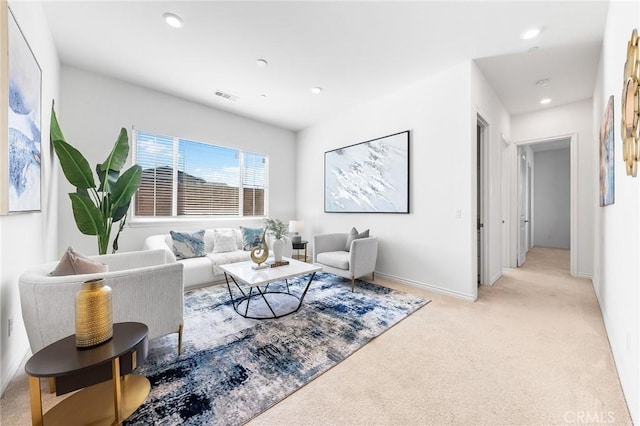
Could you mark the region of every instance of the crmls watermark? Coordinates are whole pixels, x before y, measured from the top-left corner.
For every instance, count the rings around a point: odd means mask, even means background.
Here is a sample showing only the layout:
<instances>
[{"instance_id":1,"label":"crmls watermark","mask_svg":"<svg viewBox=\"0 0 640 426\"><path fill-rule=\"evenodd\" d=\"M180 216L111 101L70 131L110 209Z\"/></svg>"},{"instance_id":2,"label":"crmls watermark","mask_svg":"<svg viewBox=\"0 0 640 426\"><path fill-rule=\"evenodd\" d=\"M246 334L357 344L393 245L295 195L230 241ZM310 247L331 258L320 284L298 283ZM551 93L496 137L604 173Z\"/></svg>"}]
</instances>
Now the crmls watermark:
<instances>
[{"instance_id":1,"label":"crmls watermark","mask_svg":"<svg viewBox=\"0 0 640 426\"><path fill-rule=\"evenodd\" d=\"M564 415L564 422L572 424L611 424L615 423L615 417L614 412L610 411L567 411Z\"/></svg>"}]
</instances>

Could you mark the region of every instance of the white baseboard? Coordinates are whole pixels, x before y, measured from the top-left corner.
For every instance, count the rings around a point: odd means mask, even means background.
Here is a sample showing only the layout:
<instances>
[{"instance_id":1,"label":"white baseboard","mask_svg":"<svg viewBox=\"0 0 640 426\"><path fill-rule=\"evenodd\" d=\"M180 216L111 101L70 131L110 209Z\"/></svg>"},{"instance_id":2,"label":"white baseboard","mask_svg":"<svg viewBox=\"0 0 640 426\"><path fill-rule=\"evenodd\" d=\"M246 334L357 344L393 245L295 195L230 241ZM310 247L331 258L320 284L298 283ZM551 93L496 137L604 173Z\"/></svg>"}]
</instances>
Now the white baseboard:
<instances>
[{"instance_id":1,"label":"white baseboard","mask_svg":"<svg viewBox=\"0 0 640 426\"><path fill-rule=\"evenodd\" d=\"M465 300L473 302L477 299L475 296L466 294L421 282L400 277L376 271L375 275L399 282L413 287L435 292L436 293L454 297Z\"/></svg>"},{"instance_id":2,"label":"white baseboard","mask_svg":"<svg viewBox=\"0 0 640 426\"><path fill-rule=\"evenodd\" d=\"M577 277L581 278L585 278L593 280L592 279L592 274L580 273L579 274L578 272Z\"/></svg>"},{"instance_id":3,"label":"white baseboard","mask_svg":"<svg viewBox=\"0 0 640 426\"><path fill-rule=\"evenodd\" d=\"M490 285L492 286L502 275L502 271L498 271L490 280Z\"/></svg>"},{"instance_id":4,"label":"white baseboard","mask_svg":"<svg viewBox=\"0 0 640 426\"><path fill-rule=\"evenodd\" d=\"M29 345L23 348L23 351L21 351L23 355L15 358L12 363L7 369L7 373L2 375L2 380L0 384L0 396L3 396L6 390L15 376L23 361L29 351Z\"/></svg>"}]
</instances>

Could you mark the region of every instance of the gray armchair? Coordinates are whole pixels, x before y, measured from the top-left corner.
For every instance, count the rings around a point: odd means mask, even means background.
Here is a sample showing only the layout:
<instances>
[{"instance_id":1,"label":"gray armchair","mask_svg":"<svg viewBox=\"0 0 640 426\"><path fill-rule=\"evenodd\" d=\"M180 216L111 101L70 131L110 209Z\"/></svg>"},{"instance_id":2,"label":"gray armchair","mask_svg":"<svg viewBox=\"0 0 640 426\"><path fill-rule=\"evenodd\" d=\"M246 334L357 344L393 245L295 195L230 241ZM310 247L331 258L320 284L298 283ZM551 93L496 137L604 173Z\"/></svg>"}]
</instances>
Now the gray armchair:
<instances>
[{"instance_id":1,"label":"gray armchair","mask_svg":"<svg viewBox=\"0 0 640 426\"><path fill-rule=\"evenodd\" d=\"M92 256L96 260L107 265L110 272L79 275L55 276L48 275L56 266L58 261L36 266L22 274L19 280L19 288L23 319L31 348L33 353L62 338L75 333L75 295L84 281L97 278L104 278L105 284L112 288L113 322L132 321L144 323L149 327L148 340L178 332L178 354L181 350L183 325L183 265L179 263L166 263L164 250L154 250Z\"/></svg>"},{"instance_id":2,"label":"gray armchair","mask_svg":"<svg viewBox=\"0 0 640 426\"><path fill-rule=\"evenodd\" d=\"M313 259L314 263L322 266L323 270L330 273L350 279L352 291L354 291L355 279L370 273L373 281L376 263L378 242L377 237L370 237L353 240L350 246L350 251L346 251L345 247L350 233L332 233L330 234L322 234L314 236Z\"/></svg>"}]
</instances>

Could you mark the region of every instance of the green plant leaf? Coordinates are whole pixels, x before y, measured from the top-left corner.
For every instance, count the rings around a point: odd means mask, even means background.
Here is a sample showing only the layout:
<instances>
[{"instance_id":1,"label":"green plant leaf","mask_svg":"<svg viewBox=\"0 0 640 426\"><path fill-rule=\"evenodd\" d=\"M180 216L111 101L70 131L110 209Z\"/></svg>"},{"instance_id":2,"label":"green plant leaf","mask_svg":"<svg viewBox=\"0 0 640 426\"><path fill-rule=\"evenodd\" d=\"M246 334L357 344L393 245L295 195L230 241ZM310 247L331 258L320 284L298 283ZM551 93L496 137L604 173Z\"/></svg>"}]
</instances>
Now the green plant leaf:
<instances>
[{"instance_id":1,"label":"green plant leaf","mask_svg":"<svg viewBox=\"0 0 640 426\"><path fill-rule=\"evenodd\" d=\"M112 214L112 218L113 222L117 222L126 217L126 214L130 206L131 199L127 204L123 206L119 206L115 208Z\"/></svg>"},{"instance_id":2,"label":"green plant leaf","mask_svg":"<svg viewBox=\"0 0 640 426\"><path fill-rule=\"evenodd\" d=\"M76 193L71 193L69 194L72 204L72 208L74 216L78 228L84 235L103 235L105 232L105 227L104 218L99 208L94 204L90 198Z\"/></svg>"},{"instance_id":3,"label":"green plant leaf","mask_svg":"<svg viewBox=\"0 0 640 426\"><path fill-rule=\"evenodd\" d=\"M124 217L124 218L120 223L118 231L115 238L114 239L112 247L112 253L116 253L118 251L119 247L118 243L119 239L119 237L126 223L126 217Z\"/></svg>"},{"instance_id":4,"label":"green plant leaf","mask_svg":"<svg viewBox=\"0 0 640 426\"><path fill-rule=\"evenodd\" d=\"M50 139L55 151L60 161L61 167L66 178L72 185L82 189L95 188L95 183L92 171L87 160L78 150L66 142L63 135L56 118L55 112L52 107Z\"/></svg>"},{"instance_id":5,"label":"green plant leaf","mask_svg":"<svg viewBox=\"0 0 640 426\"><path fill-rule=\"evenodd\" d=\"M127 159L129 151L128 135L126 129L122 127L118 138L111 152L104 163L100 164L99 167L102 171L111 170L119 172L121 170Z\"/></svg>"},{"instance_id":6,"label":"green plant leaf","mask_svg":"<svg viewBox=\"0 0 640 426\"><path fill-rule=\"evenodd\" d=\"M133 195L138 189L140 185L142 176L142 168L138 165L134 165L122 174L117 181L112 191L111 198L111 205L113 209L129 204Z\"/></svg>"},{"instance_id":7,"label":"green plant leaf","mask_svg":"<svg viewBox=\"0 0 640 426\"><path fill-rule=\"evenodd\" d=\"M74 186L84 189L95 188L95 181L88 162L80 152L72 146L64 141L58 140L52 141L56 153L59 159L64 174L68 181Z\"/></svg>"},{"instance_id":8,"label":"green plant leaf","mask_svg":"<svg viewBox=\"0 0 640 426\"><path fill-rule=\"evenodd\" d=\"M76 188L76 193L87 198L91 198L90 197L88 190L83 188Z\"/></svg>"},{"instance_id":9,"label":"green plant leaf","mask_svg":"<svg viewBox=\"0 0 640 426\"><path fill-rule=\"evenodd\" d=\"M120 175L119 171L109 169L108 172L103 171L101 167L102 165L98 164L96 167L96 172L99 178L100 182L99 188L104 192L111 193L112 189ZM105 177L108 177L105 183Z\"/></svg>"},{"instance_id":10,"label":"green plant leaf","mask_svg":"<svg viewBox=\"0 0 640 426\"><path fill-rule=\"evenodd\" d=\"M65 141L64 136L59 126L56 113L55 112L53 102L52 105L51 114L50 133L50 137L51 141L56 140L60 140Z\"/></svg>"}]
</instances>

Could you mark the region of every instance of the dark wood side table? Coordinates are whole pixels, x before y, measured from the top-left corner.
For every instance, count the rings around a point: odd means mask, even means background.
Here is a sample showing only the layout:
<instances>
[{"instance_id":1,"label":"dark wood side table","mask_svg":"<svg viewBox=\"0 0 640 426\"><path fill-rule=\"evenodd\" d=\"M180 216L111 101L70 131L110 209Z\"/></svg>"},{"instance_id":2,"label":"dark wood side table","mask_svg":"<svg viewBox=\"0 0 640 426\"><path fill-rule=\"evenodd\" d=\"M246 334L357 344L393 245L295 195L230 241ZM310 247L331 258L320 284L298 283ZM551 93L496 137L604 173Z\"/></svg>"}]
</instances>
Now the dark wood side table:
<instances>
[{"instance_id":1,"label":"dark wood side table","mask_svg":"<svg viewBox=\"0 0 640 426\"><path fill-rule=\"evenodd\" d=\"M304 250L304 262L307 262L307 247L308 241L303 240L299 242L292 242L292 249L297 251L296 258L298 260L300 260L300 250Z\"/></svg>"},{"instance_id":2,"label":"dark wood side table","mask_svg":"<svg viewBox=\"0 0 640 426\"><path fill-rule=\"evenodd\" d=\"M150 390L150 383L147 378L129 374L121 377L121 358L130 360L132 369L145 360L148 352L147 328L145 324L133 322L114 323L112 339L95 347L86 349L78 349L75 344L75 335L71 335L40 350L27 361L25 370L29 377L32 421L33 425L53 424L68 425L105 424L120 424L138 408L146 398ZM41 393L40 378L64 379L73 376L90 376L103 368L106 364L111 366L111 380L87 387L60 402L43 415Z\"/></svg>"}]
</instances>

